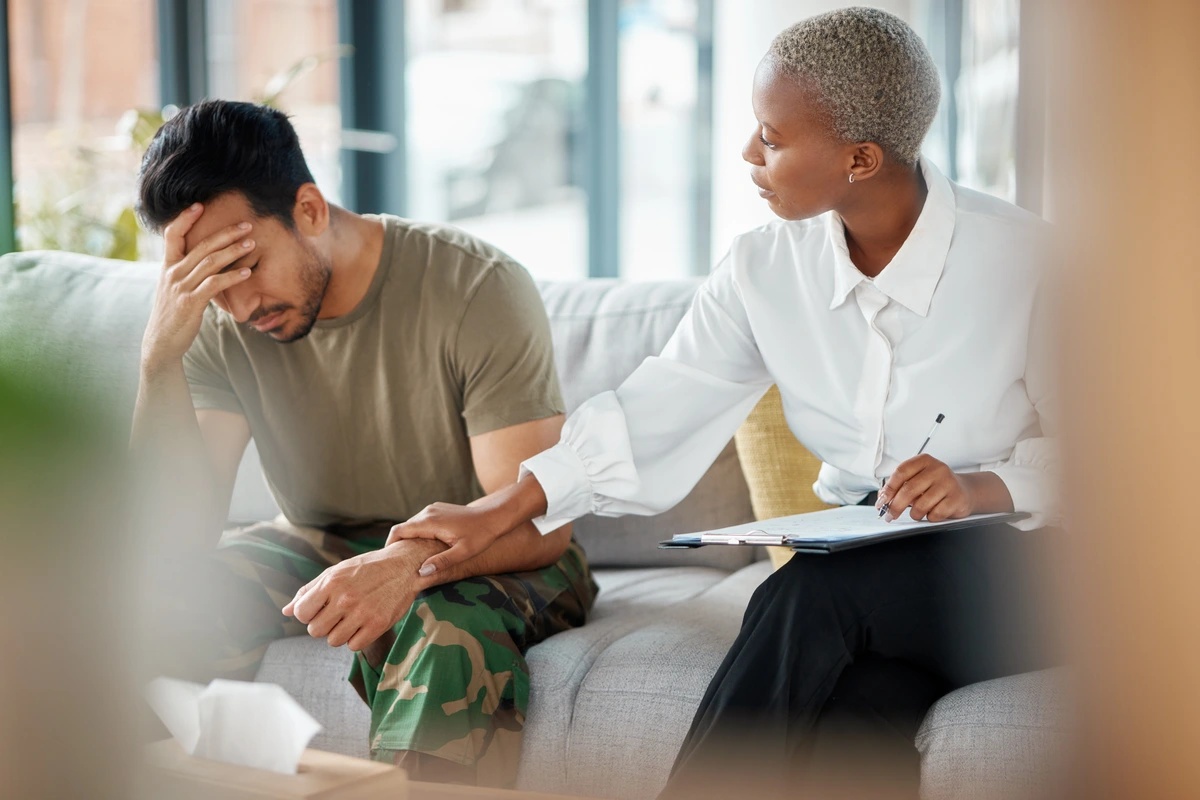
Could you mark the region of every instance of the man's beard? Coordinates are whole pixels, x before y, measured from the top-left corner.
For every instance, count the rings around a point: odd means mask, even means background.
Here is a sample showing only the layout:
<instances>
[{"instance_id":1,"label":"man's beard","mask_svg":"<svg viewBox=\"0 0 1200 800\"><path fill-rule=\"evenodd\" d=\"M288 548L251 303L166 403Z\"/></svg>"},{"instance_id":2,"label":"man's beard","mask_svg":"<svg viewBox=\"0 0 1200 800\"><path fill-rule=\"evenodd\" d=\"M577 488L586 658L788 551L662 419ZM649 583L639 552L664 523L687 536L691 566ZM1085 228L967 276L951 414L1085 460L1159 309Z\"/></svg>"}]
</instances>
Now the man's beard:
<instances>
[{"instance_id":1,"label":"man's beard","mask_svg":"<svg viewBox=\"0 0 1200 800\"><path fill-rule=\"evenodd\" d=\"M273 336L280 343L290 343L300 340L310 333L316 322L332 275L332 266L314 251L310 251L311 258L301 266L301 283L305 299L299 309L300 322L294 331L285 337ZM261 319L280 311L288 310L294 306L282 305L260 310L247 321L252 324L256 319Z\"/></svg>"}]
</instances>

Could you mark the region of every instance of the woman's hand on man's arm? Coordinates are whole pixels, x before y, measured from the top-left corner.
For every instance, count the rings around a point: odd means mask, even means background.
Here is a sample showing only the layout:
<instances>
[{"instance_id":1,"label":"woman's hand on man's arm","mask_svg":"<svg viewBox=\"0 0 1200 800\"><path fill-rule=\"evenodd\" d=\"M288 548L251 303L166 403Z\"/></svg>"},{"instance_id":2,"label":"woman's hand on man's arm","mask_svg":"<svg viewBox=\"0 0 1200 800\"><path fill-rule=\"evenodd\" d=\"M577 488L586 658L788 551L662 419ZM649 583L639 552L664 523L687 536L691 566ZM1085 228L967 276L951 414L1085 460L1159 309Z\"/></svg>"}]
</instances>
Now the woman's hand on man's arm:
<instances>
[{"instance_id":1,"label":"woman's hand on man's arm","mask_svg":"<svg viewBox=\"0 0 1200 800\"><path fill-rule=\"evenodd\" d=\"M541 568L557 560L569 545L570 529L543 538L529 521L545 513L548 500L540 484L531 474L512 484L524 461L553 446L561 435L564 419L562 414L498 429L471 437L472 458L479 483L486 495L467 506L434 503L405 523L395 526L389 536L387 544L406 539L437 539L449 549L430 557L421 565L419 576L428 577L436 574L446 580L456 579L460 570L450 571L484 552L503 536L515 531L518 536L472 566L476 574L518 571Z\"/></svg>"},{"instance_id":2,"label":"woman's hand on man's arm","mask_svg":"<svg viewBox=\"0 0 1200 800\"><path fill-rule=\"evenodd\" d=\"M432 504L408 521L392 528L387 541L388 545L407 539L437 539L449 549L429 557L418 571L422 577L447 572L483 552L499 538L545 512L546 498L541 486L531 474L518 482L465 506L442 503Z\"/></svg>"}]
</instances>

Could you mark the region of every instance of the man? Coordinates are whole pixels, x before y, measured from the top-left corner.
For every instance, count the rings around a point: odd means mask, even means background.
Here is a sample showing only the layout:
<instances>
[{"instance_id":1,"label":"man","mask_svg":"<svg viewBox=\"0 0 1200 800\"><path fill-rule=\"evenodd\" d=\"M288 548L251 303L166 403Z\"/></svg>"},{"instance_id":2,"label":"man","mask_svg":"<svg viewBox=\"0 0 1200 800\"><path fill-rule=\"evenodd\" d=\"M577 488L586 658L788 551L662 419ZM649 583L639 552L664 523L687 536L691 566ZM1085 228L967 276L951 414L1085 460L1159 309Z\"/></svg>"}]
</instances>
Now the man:
<instances>
[{"instance_id":1,"label":"man","mask_svg":"<svg viewBox=\"0 0 1200 800\"><path fill-rule=\"evenodd\" d=\"M212 542L227 514L237 467L251 436L258 446L268 482L284 514L279 521L227 532L216 549L213 621L210 673L250 679L270 640L305 632L356 652L350 680L372 709L370 742L373 758L401 763L417 778L512 785L530 684L523 652L541 638L583 623L596 593L583 553L565 527L544 540L532 525L522 525L455 573L421 578L417 569L441 544L403 541L384 546L391 528L437 498L469 503L514 479L520 462L557 441L563 419L547 321L538 293L524 270L501 252L459 231L395 218L357 215L327 202L311 179L294 130L283 113L247 103L207 101L183 110L160 130L145 155L139 177L138 210L143 223L165 237L164 267L144 340L133 438L135 450L160 464L184 519L200 519Z\"/></svg>"}]
</instances>

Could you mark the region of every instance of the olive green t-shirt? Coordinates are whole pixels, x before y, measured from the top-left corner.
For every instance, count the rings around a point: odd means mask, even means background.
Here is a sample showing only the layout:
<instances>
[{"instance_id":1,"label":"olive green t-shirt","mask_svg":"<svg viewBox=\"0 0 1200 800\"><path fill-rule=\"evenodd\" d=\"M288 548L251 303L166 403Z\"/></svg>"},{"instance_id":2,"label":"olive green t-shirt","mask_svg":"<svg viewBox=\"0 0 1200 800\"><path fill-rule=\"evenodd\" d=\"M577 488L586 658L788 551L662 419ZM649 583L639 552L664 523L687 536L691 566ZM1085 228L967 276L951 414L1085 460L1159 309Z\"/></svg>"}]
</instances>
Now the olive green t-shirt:
<instances>
[{"instance_id":1,"label":"olive green t-shirt","mask_svg":"<svg viewBox=\"0 0 1200 800\"><path fill-rule=\"evenodd\" d=\"M293 343L279 343L210 306L198 337L183 360L195 407L243 413L259 450L267 482L286 517L295 524L315 526L409 518L433 501L464 504L482 495L468 445L471 436L562 413L563 404L555 370L548 321L540 296L528 273L504 253L459 230L382 215L385 232L380 264L366 295L354 310L340 318L317 321L309 335Z\"/></svg>"}]
</instances>

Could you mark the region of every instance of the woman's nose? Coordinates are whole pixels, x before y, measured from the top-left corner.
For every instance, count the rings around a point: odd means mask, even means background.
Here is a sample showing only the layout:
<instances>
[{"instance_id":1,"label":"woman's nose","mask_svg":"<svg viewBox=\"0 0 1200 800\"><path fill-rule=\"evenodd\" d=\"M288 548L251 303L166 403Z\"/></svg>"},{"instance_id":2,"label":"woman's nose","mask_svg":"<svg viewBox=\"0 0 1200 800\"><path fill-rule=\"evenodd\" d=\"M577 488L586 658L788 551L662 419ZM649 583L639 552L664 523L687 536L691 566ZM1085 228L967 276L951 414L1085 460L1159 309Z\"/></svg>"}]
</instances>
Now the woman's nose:
<instances>
[{"instance_id":1,"label":"woman's nose","mask_svg":"<svg viewBox=\"0 0 1200 800\"><path fill-rule=\"evenodd\" d=\"M756 130L747 140L742 150L742 156L745 161L753 165L760 166L764 164L762 157L760 144Z\"/></svg>"}]
</instances>

